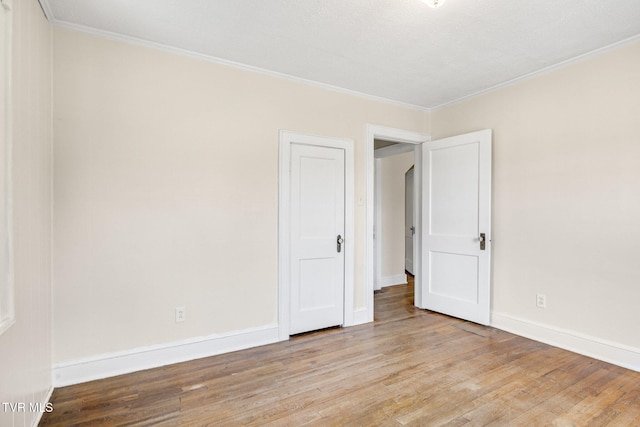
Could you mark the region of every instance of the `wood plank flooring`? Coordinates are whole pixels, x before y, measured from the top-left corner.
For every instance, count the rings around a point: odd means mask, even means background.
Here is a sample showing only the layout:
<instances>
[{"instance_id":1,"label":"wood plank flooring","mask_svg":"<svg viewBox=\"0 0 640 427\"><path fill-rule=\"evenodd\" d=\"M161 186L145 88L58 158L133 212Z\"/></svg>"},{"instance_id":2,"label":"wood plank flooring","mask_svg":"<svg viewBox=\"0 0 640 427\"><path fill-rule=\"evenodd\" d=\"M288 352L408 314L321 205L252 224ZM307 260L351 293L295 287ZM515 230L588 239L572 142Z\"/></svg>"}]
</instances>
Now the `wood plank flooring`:
<instances>
[{"instance_id":1,"label":"wood plank flooring","mask_svg":"<svg viewBox=\"0 0 640 427\"><path fill-rule=\"evenodd\" d=\"M336 328L295 336L290 341L58 389L52 395L54 411L43 416L40 426L104 425L110 426L379 426L640 426L640 373L635 372L497 330L413 308L413 288L411 284L386 288L375 295L375 323L349 328Z\"/></svg>"}]
</instances>

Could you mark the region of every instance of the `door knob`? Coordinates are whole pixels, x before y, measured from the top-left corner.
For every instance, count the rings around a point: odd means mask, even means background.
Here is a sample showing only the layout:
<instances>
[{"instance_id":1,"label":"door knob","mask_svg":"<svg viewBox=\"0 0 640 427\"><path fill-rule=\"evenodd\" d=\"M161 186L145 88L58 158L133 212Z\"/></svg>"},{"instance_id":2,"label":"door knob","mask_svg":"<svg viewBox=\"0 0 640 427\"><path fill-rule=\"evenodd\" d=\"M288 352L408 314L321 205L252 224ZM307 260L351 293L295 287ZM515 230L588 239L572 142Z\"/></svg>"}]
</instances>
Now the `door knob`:
<instances>
[{"instance_id":1,"label":"door knob","mask_svg":"<svg viewBox=\"0 0 640 427\"><path fill-rule=\"evenodd\" d=\"M338 235L337 238L337 252L340 253L341 251L342 244L344 243L344 240L341 235Z\"/></svg>"},{"instance_id":2,"label":"door knob","mask_svg":"<svg viewBox=\"0 0 640 427\"><path fill-rule=\"evenodd\" d=\"M485 233L480 233L479 240L480 246L480 250L485 250L486 248L486 237Z\"/></svg>"}]
</instances>

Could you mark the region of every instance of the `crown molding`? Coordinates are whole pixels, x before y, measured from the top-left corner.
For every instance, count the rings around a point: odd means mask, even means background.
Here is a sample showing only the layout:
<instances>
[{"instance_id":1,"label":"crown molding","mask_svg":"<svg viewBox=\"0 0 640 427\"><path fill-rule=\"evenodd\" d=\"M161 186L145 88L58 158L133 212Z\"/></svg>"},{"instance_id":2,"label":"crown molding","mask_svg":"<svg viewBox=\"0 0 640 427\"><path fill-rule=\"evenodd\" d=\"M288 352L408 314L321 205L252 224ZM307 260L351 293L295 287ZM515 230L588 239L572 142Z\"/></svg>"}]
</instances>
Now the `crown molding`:
<instances>
[{"instance_id":1,"label":"crown molding","mask_svg":"<svg viewBox=\"0 0 640 427\"><path fill-rule=\"evenodd\" d=\"M155 42L72 23L51 19L52 15L45 10L49 22L54 26L84 33L103 38L143 47L201 60L246 71L248 71L295 82L365 99L384 103L425 112L431 111L428 107L406 103L328 84L258 67L253 66L185 49L178 48ZM47 0L40 0L42 2L46 4Z\"/></svg>"},{"instance_id":2,"label":"crown molding","mask_svg":"<svg viewBox=\"0 0 640 427\"><path fill-rule=\"evenodd\" d=\"M49 0L38 0L48 21L55 26L85 33L104 38L193 58L243 70L279 78L365 99L417 110L429 113L441 110L480 96L556 70L632 43L640 41L640 34L628 38L560 62L520 76L456 99L433 106L422 106L377 96L291 75L232 61L217 57L146 40L59 20L56 19L49 4ZM3 2L12 0L0 0Z\"/></svg>"},{"instance_id":3,"label":"crown molding","mask_svg":"<svg viewBox=\"0 0 640 427\"><path fill-rule=\"evenodd\" d=\"M558 63L548 66L536 71L529 73L465 96L456 99L445 103L430 107L428 111L433 112L438 111L480 96L489 93L493 92L505 87L513 85L526 80L540 76L565 67L575 63L583 61L595 56L605 53L635 42L640 41L640 34L633 36L611 44L585 53Z\"/></svg>"}]
</instances>

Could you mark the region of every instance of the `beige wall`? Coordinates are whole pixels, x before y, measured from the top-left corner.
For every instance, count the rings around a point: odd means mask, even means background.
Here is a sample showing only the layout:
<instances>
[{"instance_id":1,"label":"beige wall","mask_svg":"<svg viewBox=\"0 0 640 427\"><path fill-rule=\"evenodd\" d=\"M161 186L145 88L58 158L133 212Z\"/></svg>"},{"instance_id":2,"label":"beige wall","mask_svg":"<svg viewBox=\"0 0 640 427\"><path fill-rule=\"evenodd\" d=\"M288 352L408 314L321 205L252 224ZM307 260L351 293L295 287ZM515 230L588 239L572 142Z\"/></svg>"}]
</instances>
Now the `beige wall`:
<instances>
[{"instance_id":1,"label":"beige wall","mask_svg":"<svg viewBox=\"0 0 640 427\"><path fill-rule=\"evenodd\" d=\"M51 142L51 31L36 0L13 1L13 65L12 72L13 110L13 222L16 323L0 337L0 402L23 402L27 405L31 402L44 403L51 388L52 340L51 313ZM10 413L0 409L0 426L31 426L40 414L35 412Z\"/></svg>"},{"instance_id":2,"label":"beige wall","mask_svg":"<svg viewBox=\"0 0 640 427\"><path fill-rule=\"evenodd\" d=\"M436 138L487 128L494 129L493 224L493 309L496 313L639 349L635 306L640 296L639 230L640 146L638 141L640 101L640 44L629 45L429 114L423 112L57 28L54 32L55 154L55 333L54 360L58 362L275 323L277 304L277 189L278 129L354 139L356 143L356 201L364 198L364 130L367 123L430 133ZM363 307L364 205L356 204L356 307ZM173 319L175 306L186 306L187 322L176 324ZM547 294L547 309L535 308L535 293Z\"/></svg>"},{"instance_id":3,"label":"beige wall","mask_svg":"<svg viewBox=\"0 0 640 427\"><path fill-rule=\"evenodd\" d=\"M432 137L437 138L487 128L494 129L493 164L493 311L506 315L640 349L638 306L640 299L640 56L640 42L628 45L432 113ZM547 309L535 308L536 292L547 294Z\"/></svg>"},{"instance_id":4,"label":"beige wall","mask_svg":"<svg viewBox=\"0 0 640 427\"><path fill-rule=\"evenodd\" d=\"M357 97L298 83L57 28L54 32L55 192L54 233L55 272L54 359L59 362L128 349L272 324L277 321L277 220L278 130L282 129L356 140L356 201L365 197L363 140L367 123L428 132L426 112ZM356 202L356 258L355 307L364 307L364 206ZM186 306L187 322L174 323L174 307Z\"/></svg>"},{"instance_id":5,"label":"beige wall","mask_svg":"<svg viewBox=\"0 0 640 427\"><path fill-rule=\"evenodd\" d=\"M405 174L414 162L414 153L410 152L392 156L381 159L381 221L382 225L381 246L381 267L382 277L405 275Z\"/></svg>"},{"instance_id":6,"label":"beige wall","mask_svg":"<svg viewBox=\"0 0 640 427\"><path fill-rule=\"evenodd\" d=\"M363 135L366 122L429 133L428 115L422 112L56 28L54 38L55 128L55 357L57 362L215 333L266 325L276 321L277 177L278 129L349 138L356 140L356 200L364 197ZM640 43L635 43L432 113L433 138L486 128L494 129L493 310L498 313L640 349L636 304L640 297L640 196L640 120ZM44 402L51 385L51 100L50 29L36 0L14 1L13 134L13 205L16 305L16 323L0 337L0 402ZM363 306L363 205L356 205L356 307ZM38 413L11 415L0 411L0 425L31 425ZM187 322L174 324L173 309L180 304L187 307ZM548 309L535 309L535 293L546 293Z\"/></svg>"}]
</instances>

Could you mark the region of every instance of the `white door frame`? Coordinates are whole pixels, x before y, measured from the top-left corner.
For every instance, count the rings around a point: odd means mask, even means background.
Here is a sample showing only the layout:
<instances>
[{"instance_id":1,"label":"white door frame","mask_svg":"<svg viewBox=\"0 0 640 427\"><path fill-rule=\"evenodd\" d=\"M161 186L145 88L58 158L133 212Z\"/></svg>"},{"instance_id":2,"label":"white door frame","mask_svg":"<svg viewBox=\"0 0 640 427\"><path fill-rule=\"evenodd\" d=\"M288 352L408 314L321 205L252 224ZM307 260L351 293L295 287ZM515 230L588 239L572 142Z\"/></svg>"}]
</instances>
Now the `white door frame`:
<instances>
[{"instance_id":1,"label":"white door frame","mask_svg":"<svg viewBox=\"0 0 640 427\"><path fill-rule=\"evenodd\" d=\"M381 191L382 181L381 177L382 169L382 158L374 158L374 212L374 217L373 222L374 226L373 235L374 246L373 263L373 287L374 291L381 290L382 288L381 279L382 275L381 262L381 244L378 244L379 240L381 243L382 229L382 214Z\"/></svg>"},{"instance_id":2,"label":"white door frame","mask_svg":"<svg viewBox=\"0 0 640 427\"><path fill-rule=\"evenodd\" d=\"M414 145L414 164L416 177L422 177L421 152L421 144L431 140L430 135L395 128L366 124L364 147L365 151L366 175L366 207L365 230L365 297L366 319L358 319L357 323L373 322L374 316L374 278L376 273L374 269L374 253L380 253L380 249L375 250L376 241L374 241L374 204L375 182L374 178L375 162L375 153L374 140L379 139L394 142ZM414 259L421 259L420 251L421 245L421 179L417 179L414 189L414 213L416 220L416 238L414 244ZM415 279L416 284L422 283L420 266L418 262L414 267ZM419 304L422 300L420 286L415 286L415 301Z\"/></svg>"},{"instance_id":3,"label":"white door frame","mask_svg":"<svg viewBox=\"0 0 640 427\"><path fill-rule=\"evenodd\" d=\"M345 231L344 244L345 258L344 297L344 326L354 326L354 270L355 262L354 203L354 180L355 176L354 157L354 140L304 134L281 130L279 134L279 184L278 207L278 314L279 336L280 341L289 340L290 328L290 253L290 160L290 151L292 143L345 149Z\"/></svg>"}]
</instances>

